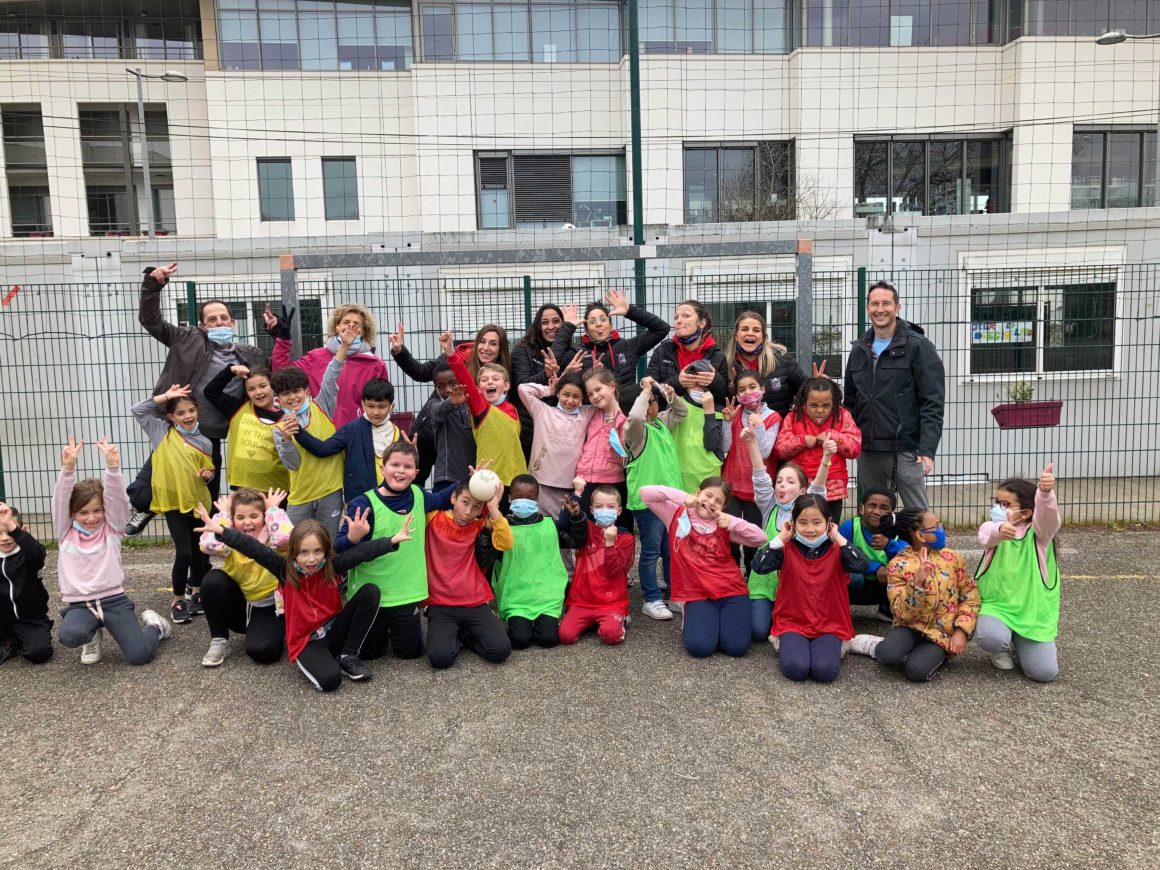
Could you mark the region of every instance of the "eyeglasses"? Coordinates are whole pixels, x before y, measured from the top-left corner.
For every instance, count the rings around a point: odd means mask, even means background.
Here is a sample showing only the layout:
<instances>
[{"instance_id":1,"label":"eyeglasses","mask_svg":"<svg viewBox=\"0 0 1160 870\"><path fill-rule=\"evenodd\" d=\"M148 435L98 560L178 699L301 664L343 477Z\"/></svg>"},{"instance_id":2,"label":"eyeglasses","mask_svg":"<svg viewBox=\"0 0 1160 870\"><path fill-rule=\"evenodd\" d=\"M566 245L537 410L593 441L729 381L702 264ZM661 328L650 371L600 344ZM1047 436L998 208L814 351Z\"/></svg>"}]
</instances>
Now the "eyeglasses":
<instances>
[{"instance_id":1,"label":"eyeglasses","mask_svg":"<svg viewBox=\"0 0 1160 870\"><path fill-rule=\"evenodd\" d=\"M933 528L925 529L919 529L920 533L927 534L932 534L943 529L943 525L940 523Z\"/></svg>"},{"instance_id":2,"label":"eyeglasses","mask_svg":"<svg viewBox=\"0 0 1160 870\"><path fill-rule=\"evenodd\" d=\"M1019 504L1013 504L1005 500L993 499L992 504L999 506L1005 510L1014 509L1019 509Z\"/></svg>"},{"instance_id":3,"label":"eyeglasses","mask_svg":"<svg viewBox=\"0 0 1160 870\"><path fill-rule=\"evenodd\" d=\"M611 322L607 316L596 316L594 317L589 317L585 322L589 325L597 325Z\"/></svg>"}]
</instances>

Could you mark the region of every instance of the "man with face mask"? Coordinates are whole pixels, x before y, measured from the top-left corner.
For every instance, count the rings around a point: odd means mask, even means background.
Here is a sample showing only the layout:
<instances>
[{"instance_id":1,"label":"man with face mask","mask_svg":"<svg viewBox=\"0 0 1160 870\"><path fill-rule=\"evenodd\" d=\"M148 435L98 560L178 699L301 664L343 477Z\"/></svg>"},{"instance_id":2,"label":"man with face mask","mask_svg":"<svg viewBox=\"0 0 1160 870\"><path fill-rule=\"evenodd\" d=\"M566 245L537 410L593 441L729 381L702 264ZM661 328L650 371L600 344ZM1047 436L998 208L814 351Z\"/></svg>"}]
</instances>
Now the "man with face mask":
<instances>
[{"instance_id":1,"label":"man with face mask","mask_svg":"<svg viewBox=\"0 0 1160 870\"><path fill-rule=\"evenodd\" d=\"M211 439L215 477L208 483L212 497L216 498L220 490L221 440L227 434L229 422L205 397L204 389L223 368L235 365L268 368L269 362L259 348L235 342L235 322L227 302L215 299L206 301L198 308L198 326L179 326L165 320L161 310L161 295L170 278L177 270L177 262L166 266L146 269L140 295L138 320L148 333L168 348L167 356L153 393L163 392L174 384L189 385L198 404L200 432ZM140 534L152 517L148 510L151 494L150 482L152 470L150 459L128 489L137 512L126 525L125 534L131 536ZM235 382L230 389L241 389L240 382Z\"/></svg>"}]
</instances>

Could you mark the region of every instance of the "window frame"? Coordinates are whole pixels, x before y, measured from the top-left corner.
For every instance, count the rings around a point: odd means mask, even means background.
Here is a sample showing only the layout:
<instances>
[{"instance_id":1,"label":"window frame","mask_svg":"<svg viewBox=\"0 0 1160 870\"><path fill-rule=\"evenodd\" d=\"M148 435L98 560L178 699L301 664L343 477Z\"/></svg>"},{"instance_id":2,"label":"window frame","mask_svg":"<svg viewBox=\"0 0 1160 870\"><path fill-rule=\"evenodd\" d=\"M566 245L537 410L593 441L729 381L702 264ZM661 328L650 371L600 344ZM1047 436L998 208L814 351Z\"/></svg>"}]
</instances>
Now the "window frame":
<instances>
[{"instance_id":1,"label":"window frame","mask_svg":"<svg viewBox=\"0 0 1160 870\"><path fill-rule=\"evenodd\" d=\"M293 157L257 157L255 160L258 189L259 218L261 223L291 223L298 219L296 205L296 199L293 186ZM264 212L262 201L262 165L287 165L289 172L289 217L267 217Z\"/></svg>"},{"instance_id":2,"label":"window frame","mask_svg":"<svg viewBox=\"0 0 1160 870\"><path fill-rule=\"evenodd\" d=\"M683 224L690 225L705 223L749 223L769 221L792 221L797 219L796 196L796 138L790 137L783 139L739 140L725 141L687 141L682 143L682 192ZM721 151L726 150L735 150L748 149L752 151L754 163L754 182L753 199L755 216L747 220L722 220L720 203L721 187ZM685 177L685 155L691 151L715 151L717 171L713 221L690 222L687 206L687 181ZM787 184L787 195L790 212L789 216L768 218L758 217L763 194L777 186L767 179L763 170L763 148L778 146L786 148Z\"/></svg>"},{"instance_id":3,"label":"window frame","mask_svg":"<svg viewBox=\"0 0 1160 870\"><path fill-rule=\"evenodd\" d=\"M1146 182L1145 169L1150 155L1155 162L1155 142L1150 150L1147 146L1147 136L1157 134L1157 125L1139 124L1126 125L1073 125L1073 161L1069 186L1069 211L1075 207L1071 205L1071 189L1075 184L1074 167L1074 144L1076 135L1098 135L1102 138L1099 150L1100 156L1100 186L1099 205L1093 208L1101 210L1112 208L1139 208L1155 206L1155 193L1152 202L1145 202ZM1140 158L1136 174L1137 190L1137 204L1129 206L1122 205L1108 206L1108 197L1110 136L1124 134L1133 134L1139 136L1140 150ZM1157 179L1153 177L1153 185L1157 184ZM1157 169L1154 165L1154 176Z\"/></svg>"},{"instance_id":4,"label":"window frame","mask_svg":"<svg viewBox=\"0 0 1160 870\"><path fill-rule=\"evenodd\" d=\"M361 220L361 207L358 180L358 159L354 156L329 156L320 158L320 165L323 188L324 220L329 221L356 221ZM327 193L327 181L326 168L328 163L333 164L349 164L353 167L354 195L354 214L340 217L331 217L328 213L330 198ZM344 191L343 198L344 202L350 201L348 197Z\"/></svg>"}]
</instances>

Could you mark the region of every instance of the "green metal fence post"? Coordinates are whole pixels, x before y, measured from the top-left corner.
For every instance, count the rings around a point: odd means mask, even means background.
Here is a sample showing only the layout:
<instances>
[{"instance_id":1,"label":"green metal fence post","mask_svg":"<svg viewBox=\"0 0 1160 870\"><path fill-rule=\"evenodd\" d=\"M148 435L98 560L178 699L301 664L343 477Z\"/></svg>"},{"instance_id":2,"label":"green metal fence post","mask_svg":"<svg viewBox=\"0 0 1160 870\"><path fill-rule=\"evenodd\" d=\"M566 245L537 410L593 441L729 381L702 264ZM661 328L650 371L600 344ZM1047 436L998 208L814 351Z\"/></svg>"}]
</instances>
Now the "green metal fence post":
<instances>
[{"instance_id":1,"label":"green metal fence post","mask_svg":"<svg viewBox=\"0 0 1160 870\"><path fill-rule=\"evenodd\" d=\"M196 327L198 322L197 309L196 284L194 281L186 281L186 298L188 322L190 326Z\"/></svg>"},{"instance_id":2,"label":"green metal fence post","mask_svg":"<svg viewBox=\"0 0 1160 870\"><path fill-rule=\"evenodd\" d=\"M532 280L530 275L524 275L522 287L523 289L523 298L524 320L525 328L531 323L532 313Z\"/></svg>"},{"instance_id":3,"label":"green metal fence post","mask_svg":"<svg viewBox=\"0 0 1160 870\"><path fill-rule=\"evenodd\" d=\"M644 244L642 142L640 74L639 27L638 0L627 0L630 89L631 153L633 183L632 187L633 209L633 242L638 247ZM635 305L643 309L647 307L646 261L638 256L634 260ZM643 356L638 360L637 378L643 377L646 370ZM637 334L643 331L638 325Z\"/></svg>"},{"instance_id":4,"label":"green metal fence post","mask_svg":"<svg viewBox=\"0 0 1160 870\"><path fill-rule=\"evenodd\" d=\"M858 336L860 336L867 330L866 309L867 271L866 267L859 267L857 271L857 306L858 328Z\"/></svg>"}]
</instances>

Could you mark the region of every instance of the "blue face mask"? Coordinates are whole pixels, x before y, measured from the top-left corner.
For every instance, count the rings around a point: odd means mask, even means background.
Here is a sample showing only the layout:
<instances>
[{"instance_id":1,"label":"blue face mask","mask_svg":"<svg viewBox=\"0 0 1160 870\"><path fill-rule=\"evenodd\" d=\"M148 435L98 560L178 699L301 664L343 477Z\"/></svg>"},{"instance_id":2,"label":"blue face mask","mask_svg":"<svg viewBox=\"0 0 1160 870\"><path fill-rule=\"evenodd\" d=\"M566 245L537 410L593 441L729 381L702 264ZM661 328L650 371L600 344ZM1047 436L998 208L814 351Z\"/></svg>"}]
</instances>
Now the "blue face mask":
<instances>
[{"instance_id":1,"label":"blue face mask","mask_svg":"<svg viewBox=\"0 0 1160 870\"><path fill-rule=\"evenodd\" d=\"M496 400L494 404L497 406L502 404L506 401L507 395L506 392L499 395Z\"/></svg>"},{"instance_id":2,"label":"blue face mask","mask_svg":"<svg viewBox=\"0 0 1160 870\"><path fill-rule=\"evenodd\" d=\"M307 424L310 412L311 402L310 396L307 395L302 406L297 410L294 413L297 418L300 425L304 426Z\"/></svg>"},{"instance_id":3,"label":"blue face mask","mask_svg":"<svg viewBox=\"0 0 1160 870\"><path fill-rule=\"evenodd\" d=\"M794 539L801 544L811 549L815 549L821 545L827 538L825 534L813 539L807 538L799 533L795 533Z\"/></svg>"},{"instance_id":4,"label":"blue face mask","mask_svg":"<svg viewBox=\"0 0 1160 870\"><path fill-rule=\"evenodd\" d=\"M938 550L946 546L946 534L945 529L940 528L935 530L923 530L924 542L929 548ZM926 535L934 535L934 541L926 540Z\"/></svg>"},{"instance_id":5,"label":"blue face mask","mask_svg":"<svg viewBox=\"0 0 1160 870\"><path fill-rule=\"evenodd\" d=\"M606 508L597 508L593 510L593 519L597 525L603 528L607 528L615 523L618 513L616 509Z\"/></svg>"},{"instance_id":6,"label":"blue face mask","mask_svg":"<svg viewBox=\"0 0 1160 870\"><path fill-rule=\"evenodd\" d=\"M531 499L513 499L510 504L510 511L517 517L523 519L529 518L538 512L538 506L536 501Z\"/></svg>"},{"instance_id":7,"label":"blue face mask","mask_svg":"<svg viewBox=\"0 0 1160 870\"><path fill-rule=\"evenodd\" d=\"M571 410L558 406L562 411L571 416L579 416L583 406L578 406Z\"/></svg>"},{"instance_id":8,"label":"blue face mask","mask_svg":"<svg viewBox=\"0 0 1160 870\"><path fill-rule=\"evenodd\" d=\"M687 346L695 344L699 341L702 335L702 330L698 329L693 333L685 337L674 335L674 339L683 345Z\"/></svg>"},{"instance_id":9,"label":"blue face mask","mask_svg":"<svg viewBox=\"0 0 1160 870\"><path fill-rule=\"evenodd\" d=\"M612 450L622 459L627 459L627 452L615 428L609 430L609 442Z\"/></svg>"},{"instance_id":10,"label":"blue face mask","mask_svg":"<svg viewBox=\"0 0 1160 870\"><path fill-rule=\"evenodd\" d=\"M194 436L199 434L200 424L198 421L191 429L187 429L175 423L174 424L175 428L181 433L185 435Z\"/></svg>"},{"instance_id":11,"label":"blue face mask","mask_svg":"<svg viewBox=\"0 0 1160 870\"><path fill-rule=\"evenodd\" d=\"M215 344L221 346L225 346L231 344L234 338L234 332L232 328L228 327L213 327L206 331L209 339Z\"/></svg>"},{"instance_id":12,"label":"blue face mask","mask_svg":"<svg viewBox=\"0 0 1160 870\"><path fill-rule=\"evenodd\" d=\"M81 525L80 523L74 520L72 523L72 527L85 537L89 537L95 535L98 530L90 530Z\"/></svg>"},{"instance_id":13,"label":"blue face mask","mask_svg":"<svg viewBox=\"0 0 1160 870\"><path fill-rule=\"evenodd\" d=\"M990 517L993 522L1003 523L1008 521L1008 515L1006 510L1000 504L993 504L991 511Z\"/></svg>"},{"instance_id":14,"label":"blue face mask","mask_svg":"<svg viewBox=\"0 0 1160 870\"><path fill-rule=\"evenodd\" d=\"M683 512L678 520L676 533L675 535L677 539L682 539L686 537L690 534L692 527L691 522L688 516L687 512Z\"/></svg>"}]
</instances>

